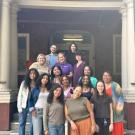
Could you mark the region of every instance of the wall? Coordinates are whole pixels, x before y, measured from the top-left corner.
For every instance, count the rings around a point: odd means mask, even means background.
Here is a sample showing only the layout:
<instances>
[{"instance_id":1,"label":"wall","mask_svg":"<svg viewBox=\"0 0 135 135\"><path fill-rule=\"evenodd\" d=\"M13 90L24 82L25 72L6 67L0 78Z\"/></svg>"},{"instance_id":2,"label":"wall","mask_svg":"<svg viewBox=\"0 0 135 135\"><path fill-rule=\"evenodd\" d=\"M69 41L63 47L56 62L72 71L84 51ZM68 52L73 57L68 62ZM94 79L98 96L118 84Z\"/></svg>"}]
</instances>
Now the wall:
<instances>
[{"instance_id":1,"label":"wall","mask_svg":"<svg viewBox=\"0 0 135 135\"><path fill-rule=\"evenodd\" d=\"M55 32L59 30L84 30L88 31L93 34L93 35L95 39L95 53L96 71L96 75L99 79L101 77L102 73L105 69L112 71L113 69L113 54L112 50L113 46L113 34L121 34L121 16L118 12L112 11L75 11L45 10L30 10L26 9L19 12L18 17L18 32L26 32L30 33L30 58L34 60L39 52L43 52L47 53L48 52L48 48L49 38L53 32ZM114 79L119 81L120 83L120 76L114 76Z\"/></svg>"}]
</instances>

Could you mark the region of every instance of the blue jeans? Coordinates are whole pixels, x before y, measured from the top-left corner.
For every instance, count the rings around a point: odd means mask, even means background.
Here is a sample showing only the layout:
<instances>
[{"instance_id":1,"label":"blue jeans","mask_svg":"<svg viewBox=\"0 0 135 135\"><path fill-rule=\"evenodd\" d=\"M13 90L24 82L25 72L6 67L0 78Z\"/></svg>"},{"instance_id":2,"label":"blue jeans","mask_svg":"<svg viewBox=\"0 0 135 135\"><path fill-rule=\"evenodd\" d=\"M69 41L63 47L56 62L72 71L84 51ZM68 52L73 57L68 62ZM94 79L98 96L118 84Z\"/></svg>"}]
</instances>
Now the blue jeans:
<instances>
[{"instance_id":1,"label":"blue jeans","mask_svg":"<svg viewBox=\"0 0 135 135\"><path fill-rule=\"evenodd\" d=\"M29 112L29 110L27 107L25 110L24 108L20 114L19 112L19 135L25 135L25 129L27 117L27 115ZM32 120L31 113L30 115L29 113L30 124L30 135L33 135L33 131Z\"/></svg>"},{"instance_id":2,"label":"blue jeans","mask_svg":"<svg viewBox=\"0 0 135 135\"><path fill-rule=\"evenodd\" d=\"M64 124L60 125L50 125L49 123L49 135L64 135Z\"/></svg>"},{"instance_id":3,"label":"blue jeans","mask_svg":"<svg viewBox=\"0 0 135 135\"><path fill-rule=\"evenodd\" d=\"M39 109L37 110L36 111L36 116L32 116L33 130L33 134L36 135L43 135L43 109Z\"/></svg>"}]
</instances>

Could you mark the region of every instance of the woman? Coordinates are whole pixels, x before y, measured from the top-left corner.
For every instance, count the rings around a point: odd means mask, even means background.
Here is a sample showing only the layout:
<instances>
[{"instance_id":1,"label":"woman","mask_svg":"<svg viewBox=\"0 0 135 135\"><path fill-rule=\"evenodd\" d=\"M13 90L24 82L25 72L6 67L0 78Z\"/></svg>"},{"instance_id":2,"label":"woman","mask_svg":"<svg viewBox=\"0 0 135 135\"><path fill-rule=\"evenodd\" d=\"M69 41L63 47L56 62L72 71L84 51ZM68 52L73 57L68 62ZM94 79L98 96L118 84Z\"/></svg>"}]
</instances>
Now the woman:
<instances>
[{"instance_id":1,"label":"woman","mask_svg":"<svg viewBox=\"0 0 135 135\"><path fill-rule=\"evenodd\" d=\"M72 43L69 48L69 52L66 54L67 62L69 62L73 67L77 62L76 60L75 57L77 50L78 49L76 44L74 43Z\"/></svg>"},{"instance_id":2,"label":"woman","mask_svg":"<svg viewBox=\"0 0 135 135\"><path fill-rule=\"evenodd\" d=\"M112 98L107 96L105 92L105 85L103 81L98 81L96 87L95 94L91 99L92 105L93 103L95 117L97 130L97 134L96 132L95 135L111 135L111 133L113 129L113 117L112 102Z\"/></svg>"},{"instance_id":3,"label":"woman","mask_svg":"<svg viewBox=\"0 0 135 135\"><path fill-rule=\"evenodd\" d=\"M74 72L73 77L73 86L76 86L78 83L79 78L83 75L83 70L85 65L85 61L84 63L81 52L77 52L75 56L75 57L77 61L77 62L74 66L73 74Z\"/></svg>"},{"instance_id":4,"label":"woman","mask_svg":"<svg viewBox=\"0 0 135 135\"><path fill-rule=\"evenodd\" d=\"M93 75L92 68L91 67L86 65L83 70L83 75L88 75L89 77L89 79L91 83L93 88L97 87L96 86L97 80ZM78 83L80 83L80 82L82 78L83 77L80 77Z\"/></svg>"},{"instance_id":5,"label":"woman","mask_svg":"<svg viewBox=\"0 0 135 135\"><path fill-rule=\"evenodd\" d=\"M71 87L70 80L68 76L64 75L65 76L62 76L61 80L62 84L63 92L64 90L64 95L65 99L70 98L73 91L73 87Z\"/></svg>"},{"instance_id":6,"label":"woman","mask_svg":"<svg viewBox=\"0 0 135 135\"><path fill-rule=\"evenodd\" d=\"M47 65L45 55L41 53L39 54L38 54L37 58L37 62L34 62L29 68L29 69L33 68L37 69L40 75L44 73L50 73L50 67Z\"/></svg>"},{"instance_id":7,"label":"woman","mask_svg":"<svg viewBox=\"0 0 135 135\"><path fill-rule=\"evenodd\" d=\"M53 66L51 72L51 79L52 83L56 83L61 84L61 81L62 71L60 67L61 66Z\"/></svg>"},{"instance_id":8,"label":"woman","mask_svg":"<svg viewBox=\"0 0 135 135\"><path fill-rule=\"evenodd\" d=\"M29 70L28 71L23 82L21 84L18 95L17 102L17 106L19 114L19 135L25 135L25 130L27 115L29 111L29 106L28 104L30 99L29 99L31 94L31 90L35 87L36 81L39 75L37 70L33 68ZM33 135L32 122L31 115L29 115L30 117L30 135Z\"/></svg>"},{"instance_id":9,"label":"woman","mask_svg":"<svg viewBox=\"0 0 135 135\"><path fill-rule=\"evenodd\" d=\"M95 123L94 116L91 104L90 103L87 99L87 98L81 96L82 92L82 88L79 86L78 86L74 89L72 97L66 100L65 107L65 115L70 124L70 135L92 135L95 131Z\"/></svg>"},{"instance_id":10,"label":"woman","mask_svg":"<svg viewBox=\"0 0 135 135\"><path fill-rule=\"evenodd\" d=\"M89 81L89 76L88 75L84 75L82 78L82 79L79 85L82 87L82 95L83 97L87 97L88 100L90 100L93 94L94 96L95 92L95 91L92 85L90 79Z\"/></svg>"},{"instance_id":11,"label":"woman","mask_svg":"<svg viewBox=\"0 0 135 135\"><path fill-rule=\"evenodd\" d=\"M49 95L47 99L47 105L45 109L44 110L44 134L46 135L50 134L48 135L64 135L64 121L65 123L64 116L64 96L62 87L58 84L53 84L51 90L50 89Z\"/></svg>"},{"instance_id":12,"label":"woman","mask_svg":"<svg viewBox=\"0 0 135 135\"><path fill-rule=\"evenodd\" d=\"M122 90L119 84L113 81L112 80L112 76L110 72L109 71L105 71L103 74L103 80L105 84L106 92L107 95L112 97L113 103L113 130L112 135L124 135L124 128L123 123L124 113L123 109L124 111L124 99L123 95Z\"/></svg>"},{"instance_id":13,"label":"woman","mask_svg":"<svg viewBox=\"0 0 135 135\"><path fill-rule=\"evenodd\" d=\"M30 112L32 112L32 116L33 130L34 135L43 135L43 109L46 105L47 97L49 93L50 87L50 78L48 74L44 73L45 74L42 74L39 78L37 82L37 84L36 88L33 89L31 94L30 101Z\"/></svg>"}]
</instances>

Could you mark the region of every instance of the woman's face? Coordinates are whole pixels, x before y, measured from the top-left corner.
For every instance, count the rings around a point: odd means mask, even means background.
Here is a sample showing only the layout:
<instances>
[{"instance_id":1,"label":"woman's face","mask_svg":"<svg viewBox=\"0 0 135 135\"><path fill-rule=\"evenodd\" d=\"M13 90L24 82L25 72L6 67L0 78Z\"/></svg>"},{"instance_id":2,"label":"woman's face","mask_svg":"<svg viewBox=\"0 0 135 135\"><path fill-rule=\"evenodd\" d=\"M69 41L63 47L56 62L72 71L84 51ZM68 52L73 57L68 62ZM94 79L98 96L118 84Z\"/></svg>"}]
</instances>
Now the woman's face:
<instances>
[{"instance_id":1,"label":"woman's face","mask_svg":"<svg viewBox=\"0 0 135 135\"><path fill-rule=\"evenodd\" d=\"M76 52L76 48L77 49L74 43L73 45L72 43L71 48L71 52Z\"/></svg>"},{"instance_id":2,"label":"woman's face","mask_svg":"<svg viewBox=\"0 0 135 135\"><path fill-rule=\"evenodd\" d=\"M54 90L54 97L56 98L60 97L61 93L62 93L62 91L61 87L58 87L58 88Z\"/></svg>"},{"instance_id":3,"label":"woman's face","mask_svg":"<svg viewBox=\"0 0 135 135\"><path fill-rule=\"evenodd\" d=\"M84 75L90 75L91 73L90 69L87 65L84 69Z\"/></svg>"},{"instance_id":4,"label":"woman's face","mask_svg":"<svg viewBox=\"0 0 135 135\"><path fill-rule=\"evenodd\" d=\"M89 77L88 76L84 76L82 79L83 86L84 85L88 85L89 83Z\"/></svg>"},{"instance_id":5,"label":"woman's face","mask_svg":"<svg viewBox=\"0 0 135 135\"><path fill-rule=\"evenodd\" d=\"M49 79L47 75L44 75L42 79L41 78L41 83L42 85L46 85L47 84Z\"/></svg>"},{"instance_id":6,"label":"woman's face","mask_svg":"<svg viewBox=\"0 0 135 135\"><path fill-rule=\"evenodd\" d=\"M44 65L46 61L45 56L41 55L39 55L38 58L38 60L37 60L39 64L40 65Z\"/></svg>"},{"instance_id":7,"label":"woman's face","mask_svg":"<svg viewBox=\"0 0 135 135\"><path fill-rule=\"evenodd\" d=\"M62 85L67 86L69 86L69 79L68 78L64 76L62 79Z\"/></svg>"},{"instance_id":8,"label":"woman's face","mask_svg":"<svg viewBox=\"0 0 135 135\"><path fill-rule=\"evenodd\" d=\"M54 67L53 72L53 73L55 76L59 76L61 72L58 67Z\"/></svg>"},{"instance_id":9,"label":"woman's face","mask_svg":"<svg viewBox=\"0 0 135 135\"><path fill-rule=\"evenodd\" d=\"M80 55L76 55L75 57L77 61L83 60L82 59L82 57Z\"/></svg>"},{"instance_id":10,"label":"woman's face","mask_svg":"<svg viewBox=\"0 0 135 135\"><path fill-rule=\"evenodd\" d=\"M66 61L66 60L65 56L61 53L58 54L58 59L59 63L62 63Z\"/></svg>"},{"instance_id":11,"label":"woman's face","mask_svg":"<svg viewBox=\"0 0 135 135\"><path fill-rule=\"evenodd\" d=\"M103 81L106 83L110 83L112 79L111 75L109 73L105 72L103 74Z\"/></svg>"},{"instance_id":12,"label":"woman's face","mask_svg":"<svg viewBox=\"0 0 135 135\"><path fill-rule=\"evenodd\" d=\"M102 94L104 90L104 86L103 82L98 82L97 85L97 90L99 94Z\"/></svg>"},{"instance_id":13,"label":"woman's face","mask_svg":"<svg viewBox=\"0 0 135 135\"><path fill-rule=\"evenodd\" d=\"M73 92L74 97L77 98L81 96L82 92L82 88L79 86L75 88Z\"/></svg>"},{"instance_id":14,"label":"woman's face","mask_svg":"<svg viewBox=\"0 0 135 135\"><path fill-rule=\"evenodd\" d=\"M36 74L34 70L31 70L30 74L29 75L30 79L33 80L36 78Z\"/></svg>"}]
</instances>

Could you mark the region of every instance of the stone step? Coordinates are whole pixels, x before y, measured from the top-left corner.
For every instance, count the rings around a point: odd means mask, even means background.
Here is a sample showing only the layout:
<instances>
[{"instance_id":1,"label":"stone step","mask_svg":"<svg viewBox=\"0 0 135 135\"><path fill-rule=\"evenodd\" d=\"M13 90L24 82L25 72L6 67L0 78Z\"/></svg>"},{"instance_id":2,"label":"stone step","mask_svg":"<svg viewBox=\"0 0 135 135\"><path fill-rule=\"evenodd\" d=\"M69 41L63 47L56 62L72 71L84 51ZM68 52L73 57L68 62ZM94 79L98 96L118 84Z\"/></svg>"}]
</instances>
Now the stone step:
<instances>
[{"instance_id":1,"label":"stone step","mask_svg":"<svg viewBox=\"0 0 135 135\"><path fill-rule=\"evenodd\" d=\"M13 120L14 122L18 122L19 120L19 113L15 113L13 116ZM29 113L27 116L27 122L29 122Z\"/></svg>"},{"instance_id":2,"label":"stone step","mask_svg":"<svg viewBox=\"0 0 135 135\"><path fill-rule=\"evenodd\" d=\"M19 135L18 130L12 130L9 135ZM29 135L29 131L27 131L26 130L25 135Z\"/></svg>"},{"instance_id":3,"label":"stone step","mask_svg":"<svg viewBox=\"0 0 135 135\"><path fill-rule=\"evenodd\" d=\"M19 126L19 122L11 122L11 130L18 130ZM28 121L26 124L25 130L26 128L26 131L29 131L29 125L30 125Z\"/></svg>"},{"instance_id":4,"label":"stone step","mask_svg":"<svg viewBox=\"0 0 135 135\"><path fill-rule=\"evenodd\" d=\"M135 130L129 130L125 129L125 135L135 135Z\"/></svg>"},{"instance_id":5,"label":"stone step","mask_svg":"<svg viewBox=\"0 0 135 135\"><path fill-rule=\"evenodd\" d=\"M12 131L0 131L0 135L10 135L10 132Z\"/></svg>"}]
</instances>

